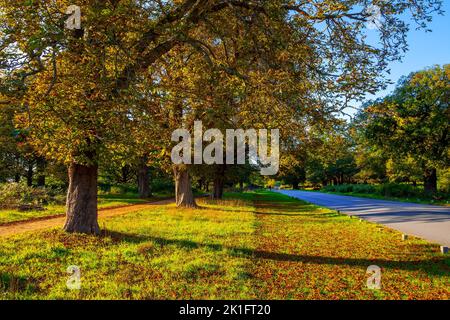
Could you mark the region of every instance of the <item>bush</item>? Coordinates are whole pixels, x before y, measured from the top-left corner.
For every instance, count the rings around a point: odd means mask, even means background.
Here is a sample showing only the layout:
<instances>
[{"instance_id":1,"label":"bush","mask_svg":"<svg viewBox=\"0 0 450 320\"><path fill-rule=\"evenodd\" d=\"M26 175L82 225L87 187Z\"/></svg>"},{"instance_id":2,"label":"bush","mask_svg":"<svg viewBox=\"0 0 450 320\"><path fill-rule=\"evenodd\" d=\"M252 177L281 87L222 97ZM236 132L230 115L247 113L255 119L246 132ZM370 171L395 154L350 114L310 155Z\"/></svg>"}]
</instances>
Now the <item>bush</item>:
<instances>
[{"instance_id":1,"label":"bush","mask_svg":"<svg viewBox=\"0 0 450 320\"><path fill-rule=\"evenodd\" d=\"M415 187L408 184L404 184L388 183L386 184L377 185L361 184L355 184L333 185L327 186L321 189L327 192L349 193L364 194L371 194L388 197L408 198L431 199L439 200L448 199L448 193L440 192L432 197L429 195L425 194L423 187Z\"/></svg>"},{"instance_id":2,"label":"bush","mask_svg":"<svg viewBox=\"0 0 450 320\"><path fill-rule=\"evenodd\" d=\"M357 193L366 194L373 194L377 192L376 187L372 185L366 184L362 184L360 185L354 185L353 188L353 192Z\"/></svg>"},{"instance_id":3,"label":"bush","mask_svg":"<svg viewBox=\"0 0 450 320\"><path fill-rule=\"evenodd\" d=\"M442 170L438 171L438 182L439 188L442 193L450 194L450 168L449 168Z\"/></svg>"},{"instance_id":4,"label":"bush","mask_svg":"<svg viewBox=\"0 0 450 320\"><path fill-rule=\"evenodd\" d=\"M151 184L151 191L154 192L162 192L166 191L169 192L173 192L173 191L175 187L174 183L172 180L164 179L152 179Z\"/></svg>"},{"instance_id":5,"label":"bush","mask_svg":"<svg viewBox=\"0 0 450 320\"><path fill-rule=\"evenodd\" d=\"M330 185L328 186L326 186L321 189L322 191L329 192L336 192L336 186Z\"/></svg>"},{"instance_id":6,"label":"bush","mask_svg":"<svg viewBox=\"0 0 450 320\"><path fill-rule=\"evenodd\" d=\"M29 187L23 184L17 183L8 183L0 185L0 209L19 209L23 208L30 209L37 209L41 208L50 201L50 196L45 188L37 188Z\"/></svg>"},{"instance_id":7,"label":"bush","mask_svg":"<svg viewBox=\"0 0 450 320\"><path fill-rule=\"evenodd\" d=\"M56 194L58 195L54 195L51 199L51 201L53 204L60 205L64 205L66 204L66 200L67 198L66 194Z\"/></svg>"},{"instance_id":8,"label":"bush","mask_svg":"<svg viewBox=\"0 0 450 320\"><path fill-rule=\"evenodd\" d=\"M357 185L345 184L343 185L333 185L327 186L323 189L328 192L332 192L349 193L354 192L354 186L356 186Z\"/></svg>"},{"instance_id":9,"label":"bush","mask_svg":"<svg viewBox=\"0 0 450 320\"><path fill-rule=\"evenodd\" d=\"M121 195L125 193L123 189L119 186L112 186L110 189L109 193L113 195Z\"/></svg>"},{"instance_id":10,"label":"bush","mask_svg":"<svg viewBox=\"0 0 450 320\"><path fill-rule=\"evenodd\" d=\"M137 191L138 192L136 187L125 184L110 185L108 184L99 184L98 191L99 195L116 195L137 194Z\"/></svg>"},{"instance_id":11,"label":"bush","mask_svg":"<svg viewBox=\"0 0 450 320\"><path fill-rule=\"evenodd\" d=\"M379 186L378 190L378 194L389 197L398 197L402 198L415 197L424 197L424 193L422 192L424 191L419 188L411 186L413 185L403 184L399 184L387 183L389 184L384 184Z\"/></svg>"}]
</instances>

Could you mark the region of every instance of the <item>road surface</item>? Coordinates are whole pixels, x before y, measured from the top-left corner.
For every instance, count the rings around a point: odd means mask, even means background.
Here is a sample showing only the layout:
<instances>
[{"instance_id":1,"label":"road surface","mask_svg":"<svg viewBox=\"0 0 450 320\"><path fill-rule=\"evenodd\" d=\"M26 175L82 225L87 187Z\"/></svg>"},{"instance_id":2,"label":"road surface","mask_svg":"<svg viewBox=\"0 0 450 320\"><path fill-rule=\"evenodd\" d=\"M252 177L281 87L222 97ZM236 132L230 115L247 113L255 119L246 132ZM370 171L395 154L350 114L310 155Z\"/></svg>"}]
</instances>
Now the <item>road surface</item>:
<instances>
[{"instance_id":1,"label":"road surface","mask_svg":"<svg viewBox=\"0 0 450 320\"><path fill-rule=\"evenodd\" d=\"M416 236L444 246L450 247L450 207L437 206L364 198L349 196L345 196L316 192L312 192L292 190L275 190L277 192L321 206L341 211L343 213L357 216L362 219L382 224L407 234Z\"/></svg>"}]
</instances>

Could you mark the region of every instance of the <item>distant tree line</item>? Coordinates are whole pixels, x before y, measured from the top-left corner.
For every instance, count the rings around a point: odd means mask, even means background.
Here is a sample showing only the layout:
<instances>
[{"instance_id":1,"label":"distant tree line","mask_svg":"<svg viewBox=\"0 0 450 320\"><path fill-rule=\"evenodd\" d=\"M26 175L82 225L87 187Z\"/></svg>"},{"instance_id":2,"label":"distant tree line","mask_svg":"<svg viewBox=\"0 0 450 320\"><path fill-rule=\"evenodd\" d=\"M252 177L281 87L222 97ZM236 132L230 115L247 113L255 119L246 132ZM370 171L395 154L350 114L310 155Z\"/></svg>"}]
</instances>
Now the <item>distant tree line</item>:
<instances>
[{"instance_id":1,"label":"distant tree line","mask_svg":"<svg viewBox=\"0 0 450 320\"><path fill-rule=\"evenodd\" d=\"M450 65L443 65L413 73L401 79L393 93L384 98L365 103L361 109L350 123L343 121L325 131L321 128L311 128L311 140L307 143L299 144L297 149L287 155L293 159L283 162L284 166L280 178L286 183L298 189L299 183L310 184L315 186L340 185L347 183L409 183L413 185L423 185L425 192L432 194L438 192L438 184L442 192L450 192L450 150L449 146L450 112L449 106L450 98Z\"/></svg>"}]
</instances>

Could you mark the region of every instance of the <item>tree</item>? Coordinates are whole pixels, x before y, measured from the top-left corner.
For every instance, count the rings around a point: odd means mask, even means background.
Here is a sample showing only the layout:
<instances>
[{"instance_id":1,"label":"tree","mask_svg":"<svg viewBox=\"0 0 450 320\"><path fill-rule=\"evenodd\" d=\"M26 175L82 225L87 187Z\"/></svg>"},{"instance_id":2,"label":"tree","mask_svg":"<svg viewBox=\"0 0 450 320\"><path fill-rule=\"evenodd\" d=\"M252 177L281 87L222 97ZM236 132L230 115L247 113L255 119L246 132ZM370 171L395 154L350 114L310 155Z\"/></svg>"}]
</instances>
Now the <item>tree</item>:
<instances>
[{"instance_id":1,"label":"tree","mask_svg":"<svg viewBox=\"0 0 450 320\"><path fill-rule=\"evenodd\" d=\"M288 184L291 184L294 190L299 189L299 184L305 182L306 178L306 165L307 151L308 145L304 140L301 144L298 140L291 138L290 140L284 142L282 149L280 163L280 171L278 177ZM309 134L303 133L298 136L307 137Z\"/></svg>"},{"instance_id":2,"label":"tree","mask_svg":"<svg viewBox=\"0 0 450 320\"><path fill-rule=\"evenodd\" d=\"M399 158L409 159L414 162L422 169L425 191L434 194L437 190L437 168L444 168L449 166L450 156L449 142L450 114L449 106L450 98L450 65L435 66L435 67L414 73L402 79L393 94L367 107L364 111L366 116L365 127L366 138L374 145L388 153L395 162Z\"/></svg>"},{"instance_id":3,"label":"tree","mask_svg":"<svg viewBox=\"0 0 450 320\"><path fill-rule=\"evenodd\" d=\"M349 127L343 121L336 119L333 125L327 128L321 127L310 130L310 134L313 140L312 145L308 150L306 161L306 179L316 185L320 183L324 186L329 184L340 185L351 181L353 177L358 171L355 161L354 154L354 142L347 132Z\"/></svg>"},{"instance_id":4,"label":"tree","mask_svg":"<svg viewBox=\"0 0 450 320\"><path fill-rule=\"evenodd\" d=\"M422 174L423 174L421 166L410 156L402 157L401 156L389 159L386 164L386 171L389 181L396 182L404 182L411 183L416 187L417 183L423 179Z\"/></svg>"},{"instance_id":5,"label":"tree","mask_svg":"<svg viewBox=\"0 0 450 320\"><path fill-rule=\"evenodd\" d=\"M16 136L17 131L15 130L13 121L14 115L14 111L12 107L5 107L0 110L0 181L6 181L13 178L17 183L22 173L22 156L18 146L18 142Z\"/></svg>"},{"instance_id":6,"label":"tree","mask_svg":"<svg viewBox=\"0 0 450 320\"><path fill-rule=\"evenodd\" d=\"M326 103L334 108L342 101L376 89L381 85L380 70L385 68L388 60L398 58L405 47L406 26L398 17L408 10L412 10L414 19L421 23L430 19L430 12L440 11L440 1L419 1L399 0L379 3L381 11L386 18L381 28L381 47L374 47L366 43L364 25L370 15L360 7L367 1L340 1L328 0L319 2L285 1L186 0L160 1L82 0L82 30L64 31L66 1L29 1L1 0L0 25L0 72L2 83L12 83L11 89L0 97L2 105L16 100L27 109L19 120L19 126L30 129L30 136L34 146L46 158L66 163L69 167L69 189L67 199L67 219L65 230L72 232L99 233L97 218L97 179L99 163L121 146L131 141L127 134L135 123L130 115L140 111L124 98L146 72L161 61L162 57L181 48L188 47L211 61L208 47L198 38L205 29L215 36L224 38L225 53L235 45L240 46L233 53L245 54L247 62L244 71L252 76L256 88L267 84L272 89L279 89L277 81L270 80L269 73L257 84L258 76L268 71L274 57L290 66L293 76L287 78L295 88L302 87L301 94L313 93L313 97L301 104L302 113L314 118L318 113L317 106ZM188 174L182 169L174 175L182 180L177 191L190 184ZM228 74L243 75L239 65L220 65ZM272 102L291 98L288 91L282 90L272 96ZM260 123L275 123L280 114L268 112ZM236 43L230 34L243 30L241 40ZM282 80L283 70L271 75ZM252 97L261 92L252 89ZM259 68L249 70L250 63ZM301 80L305 74L308 81Z\"/></svg>"}]
</instances>

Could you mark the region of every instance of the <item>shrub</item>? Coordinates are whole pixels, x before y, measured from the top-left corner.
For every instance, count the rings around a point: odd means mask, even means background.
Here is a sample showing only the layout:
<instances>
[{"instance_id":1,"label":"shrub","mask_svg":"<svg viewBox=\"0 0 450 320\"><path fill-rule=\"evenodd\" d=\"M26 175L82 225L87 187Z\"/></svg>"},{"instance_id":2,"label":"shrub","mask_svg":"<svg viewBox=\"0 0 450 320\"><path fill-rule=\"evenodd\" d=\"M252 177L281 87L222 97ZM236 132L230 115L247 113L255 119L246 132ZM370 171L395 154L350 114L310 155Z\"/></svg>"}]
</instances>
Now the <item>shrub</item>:
<instances>
[{"instance_id":1,"label":"shrub","mask_svg":"<svg viewBox=\"0 0 450 320\"><path fill-rule=\"evenodd\" d=\"M356 185L349 184L346 184L342 185L333 185L327 186L323 189L326 191L330 192L334 192L347 193L354 192L354 186Z\"/></svg>"},{"instance_id":2,"label":"shrub","mask_svg":"<svg viewBox=\"0 0 450 320\"><path fill-rule=\"evenodd\" d=\"M112 186L110 189L109 193L113 195L121 195L125 193L123 189L119 186Z\"/></svg>"},{"instance_id":3,"label":"shrub","mask_svg":"<svg viewBox=\"0 0 450 320\"><path fill-rule=\"evenodd\" d=\"M367 194L371 194L388 197L409 198L430 199L439 200L443 200L448 199L449 196L448 193L440 192L436 194L431 197L424 192L423 187L415 187L408 184L403 184L389 183L385 184L378 185L362 184L355 184L335 185L325 186L321 190L328 192Z\"/></svg>"},{"instance_id":4,"label":"shrub","mask_svg":"<svg viewBox=\"0 0 450 320\"><path fill-rule=\"evenodd\" d=\"M353 187L353 185L349 184L347 185L338 185L337 188L337 192L348 193L354 192Z\"/></svg>"},{"instance_id":5,"label":"shrub","mask_svg":"<svg viewBox=\"0 0 450 320\"><path fill-rule=\"evenodd\" d=\"M422 190L418 188L411 185L405 184L397 184L389 183L387 184L383 184L379 186L379 191L377 192L381 195L389 197L401 197L405 198L412 197L424 197L423 190Z\"/></svg>"},{"instance_id":6,"label":"shrub","mask_svg":"<svg viewBox=\"0 0 450 320\"><path fill-rule=\"evenodd\" d=\"M123 195L130 194L135 194L138 192L137 187L128 185L126 184L118 184L116 185L111 186L107 192L102 192L99 194Z\"/></svg>"},{"instance_id":7,"label":"shrub","mask_svg":"<svg viewBox=\"0 0 450 320\"><path fill-rule=\"evenodd\" d=\"M439 188L442 193L450 194L450 168L448 168L438 172L439 174L438 178L438 182Z\"/></svg>"},{"instance_id":8,"label":"shrub","mask_svg":"<svg viewBox=\"0 0 450 320\"><path fill-rule=\"evenodd\" d=\"M65 194L56 194L58 195L54 195L51 199L51 201L53 204L60 205L65 205L66 203L66 198L67 198Z\"/></svg>"},{"instance_id":9,"label":"shrub","mask_svg":"<svg viewBox=\"0 0 450 320\"><path fill-rule=\"evenodd\" d=\"M357 193L366 194L373 194L377 192L376 187L372 185L366 184L361 184L359 185L354 185L353 188L353 192Z\"/></svg>"},{"instance_id":10,"label":"shrub","mask_svg":"<svg viewBox=\"0 0 450 320\"><path fill-rule=\"evenodd\" d=\"M174 189L174 184L172 180L162 179L152 179L151 184L151 191L154 192L160 192L165 191L172 192Z\"/></svg>"},{"instance_id":11,"label":"shrub","mask_svg":"<svg viewBox=\"0 0 450 320\"><path fill-rule=\"evenodd\" d=\"M29 187L23 184L17 183L7 183L0 185L0 208L5 209L21 209L19 208L35 209L42 208L43 205L49 203L50 197L45 188L37 188Z\"/></svg>"},{"instance_id":12,"label":"shrub","mask_svg":"<svg viewBox=\"0 0 450 320\"><path fill-rule=\"evenodd\" d=\"M330 185L323 187L322 190L328 192L336 192L336 186Z\"/></svg>"}]
</instances>

